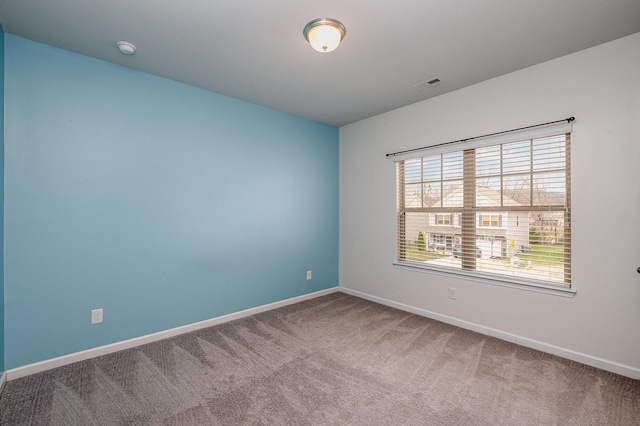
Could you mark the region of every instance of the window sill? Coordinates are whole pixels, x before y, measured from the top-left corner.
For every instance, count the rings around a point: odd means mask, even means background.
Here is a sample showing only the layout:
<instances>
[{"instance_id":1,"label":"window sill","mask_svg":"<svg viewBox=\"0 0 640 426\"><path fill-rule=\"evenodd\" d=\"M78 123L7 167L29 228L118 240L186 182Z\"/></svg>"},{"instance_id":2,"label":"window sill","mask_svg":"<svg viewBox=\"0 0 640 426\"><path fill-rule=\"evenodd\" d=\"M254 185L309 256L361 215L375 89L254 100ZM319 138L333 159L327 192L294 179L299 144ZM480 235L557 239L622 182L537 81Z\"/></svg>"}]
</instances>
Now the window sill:
<instances>
[{"instance_id":1,"label":"window sill","mask_svg":"<svg viewBox=\"0 0 640 426\"><path fill-rule=\"evenodd\" d=\"M424 273L428 273L443 276L452 277L493 285L558 296L573 298L577 292L576 290L564 285L545 284L528 282L524 280L518 280L511 277L505 277L505 279L501 279L494 277L487 277L473 273L466 273L460 270L434 266L400 262L395 261L393 264L395 268L414 271Z\"/></svg>"}]
</instances>

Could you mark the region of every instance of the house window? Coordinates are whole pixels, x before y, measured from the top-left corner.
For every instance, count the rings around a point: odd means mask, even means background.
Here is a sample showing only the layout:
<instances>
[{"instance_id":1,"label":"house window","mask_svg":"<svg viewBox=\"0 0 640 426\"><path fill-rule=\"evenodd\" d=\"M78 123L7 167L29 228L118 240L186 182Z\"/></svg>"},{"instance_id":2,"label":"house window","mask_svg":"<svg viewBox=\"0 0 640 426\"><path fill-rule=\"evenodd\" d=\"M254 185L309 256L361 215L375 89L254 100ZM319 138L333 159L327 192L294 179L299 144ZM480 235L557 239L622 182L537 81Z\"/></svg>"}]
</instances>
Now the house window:
<instances>
[{"instance_id":1,"label":"house window","mask_svg":"<svg viewBox=\"0 0 640 426\"><path fill-rule=\"evenodd\" d=\"M571 284L570 129L567 124L502 136L499 140L455 144L456 150L446 145L434 150L428 148L397 158L397 264L429 269L527 285L542 286L555 285L565 288ZM455 245L450 253L441 253L418 263L407 259L405 254L414 240L413 230L418 229L426 233L436 233L437 229L430 228L444 225L459 227L452 236Z\"/></svg>"},{"instance_id":2,"label":"house window","mask_svg":"<svg viewBox=\"0 0 640 426\"><path fill-rule=\"evenodd\" d=\"M436 215L436 224L439 225L451 225L452 214L443 214L439 213L437 214Z\"/></svg>"},{"instance_id":3,"label":"house window","mask_svg":"<svg viewBox=\"0 0 640 426\"><path fill-rule=\"evenodd\" d=\"M479 214L478 217L478 226L483 227L492 227L497 228L502 227L502 215L498 214Z\"/></svg>"}]
</instances>

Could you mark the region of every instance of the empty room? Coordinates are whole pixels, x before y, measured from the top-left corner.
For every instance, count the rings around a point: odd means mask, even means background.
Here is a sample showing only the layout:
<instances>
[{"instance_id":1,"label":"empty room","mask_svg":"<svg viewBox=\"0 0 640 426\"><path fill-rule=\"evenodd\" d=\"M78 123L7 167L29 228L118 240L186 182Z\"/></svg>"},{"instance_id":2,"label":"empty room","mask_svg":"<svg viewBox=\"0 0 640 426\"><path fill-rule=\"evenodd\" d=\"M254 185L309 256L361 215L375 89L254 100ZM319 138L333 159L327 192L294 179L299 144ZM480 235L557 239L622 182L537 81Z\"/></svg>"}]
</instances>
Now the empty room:
<instances>
[{"instance_id":1,"label":"empty room","mask_svg":"<svg viewBox=\"0 0 640 426\"><path fill-rule=\"evenodd\" d=\"M2 147L0 214L0 425L640 425L640 4L637 0L419 1L375 3L358 0L324 2L188 0L184 2L0 0L0 143Z\"/></svg>"}]
</instances>

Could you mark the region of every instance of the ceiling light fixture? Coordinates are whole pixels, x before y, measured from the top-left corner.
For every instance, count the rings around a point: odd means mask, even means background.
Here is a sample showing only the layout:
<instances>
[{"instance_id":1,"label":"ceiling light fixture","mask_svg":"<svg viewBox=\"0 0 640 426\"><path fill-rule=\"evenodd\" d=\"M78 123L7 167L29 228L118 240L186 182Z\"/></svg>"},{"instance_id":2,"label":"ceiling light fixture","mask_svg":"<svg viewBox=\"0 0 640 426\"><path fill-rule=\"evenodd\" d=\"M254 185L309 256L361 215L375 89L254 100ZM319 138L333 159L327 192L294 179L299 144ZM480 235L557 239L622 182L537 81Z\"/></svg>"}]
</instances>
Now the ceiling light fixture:
<instances>
[{"instance_id":1,"label":"ceiling light fixture","mask_svg":"<svg viewBox=\"0 0 640 426\"><path fill-rule=\"evenodd\" d=\"M336 49L346 34L346 28L342 23L334 19L328 18L320 18L311 21L304 27L303 32L306 39L315 50L322 53L327 53Z\"/></svg>"},{"instance_id":2,"label":"ceiling light fixture","mask_svg":"<svg viewBox=\"0 0 640 426\"><path fill-rule=\"evenodd\" d=\"M125 55L133 55L136 51L136 46L131 43L124 41L118 41L116 44L121 53Z\"/></svg>"}]
</instances>

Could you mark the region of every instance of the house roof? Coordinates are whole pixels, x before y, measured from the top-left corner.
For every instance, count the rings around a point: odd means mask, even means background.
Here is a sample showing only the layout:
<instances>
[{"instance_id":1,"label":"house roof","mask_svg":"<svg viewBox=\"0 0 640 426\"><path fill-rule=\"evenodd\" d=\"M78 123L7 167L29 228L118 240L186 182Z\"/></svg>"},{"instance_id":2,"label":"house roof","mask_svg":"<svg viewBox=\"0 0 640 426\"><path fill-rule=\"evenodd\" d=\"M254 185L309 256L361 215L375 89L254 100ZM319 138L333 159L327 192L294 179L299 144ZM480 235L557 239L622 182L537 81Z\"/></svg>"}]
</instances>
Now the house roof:
<instances>
[{"instance_id":1,"label":"house roof","mask_svg":"<svg viewBox=\"0 0 640 426\"><path fill-rule=\"evenodd\" d=\"M502 197L502 201L500 192L487 187L479 186L476 189L476 204L481 207L514 206L521 206L522 204L504 195ZM444 207L463 207L463 189L461 185L453 191L443 198Z\"/></svg>"}]
</instances>

